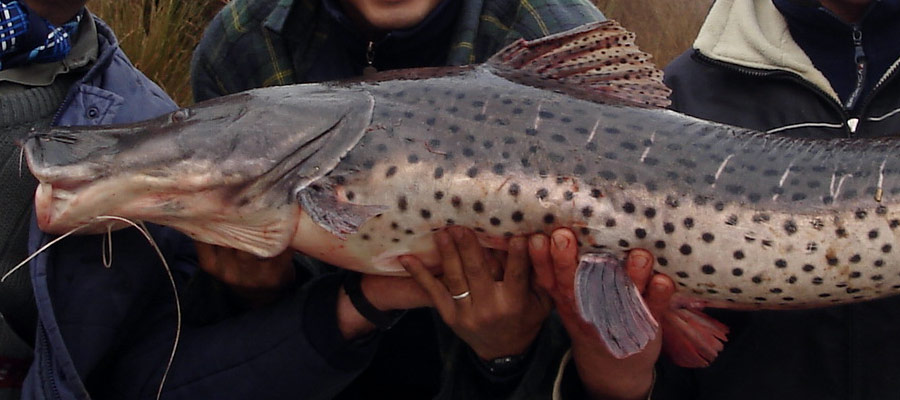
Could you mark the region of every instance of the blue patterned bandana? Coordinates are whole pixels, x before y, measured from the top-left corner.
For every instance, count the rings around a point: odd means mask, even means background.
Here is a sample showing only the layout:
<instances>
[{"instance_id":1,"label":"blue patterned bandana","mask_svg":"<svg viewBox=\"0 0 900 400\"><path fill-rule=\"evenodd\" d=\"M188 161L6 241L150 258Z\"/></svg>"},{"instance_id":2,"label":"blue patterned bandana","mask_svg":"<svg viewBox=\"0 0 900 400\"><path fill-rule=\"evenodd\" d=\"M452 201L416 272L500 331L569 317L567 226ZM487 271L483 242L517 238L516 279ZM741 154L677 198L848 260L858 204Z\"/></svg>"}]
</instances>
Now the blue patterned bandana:
<instances>
[{"instance_id":1,"label":"blue patterned bandana","mask_svg":"<svg viewBox=\"0 0 900 400\"><path fill-rule=\"evenodd\" d=\"M83 10L73 19L58 27L38 15L21 2L15 1L0 0L0 70L8 69L34 63L44 63L58 61L64 59L71 49L71 43L70 38L75 36L80 20L84 14Z\"/></svg>"}]
</instances>

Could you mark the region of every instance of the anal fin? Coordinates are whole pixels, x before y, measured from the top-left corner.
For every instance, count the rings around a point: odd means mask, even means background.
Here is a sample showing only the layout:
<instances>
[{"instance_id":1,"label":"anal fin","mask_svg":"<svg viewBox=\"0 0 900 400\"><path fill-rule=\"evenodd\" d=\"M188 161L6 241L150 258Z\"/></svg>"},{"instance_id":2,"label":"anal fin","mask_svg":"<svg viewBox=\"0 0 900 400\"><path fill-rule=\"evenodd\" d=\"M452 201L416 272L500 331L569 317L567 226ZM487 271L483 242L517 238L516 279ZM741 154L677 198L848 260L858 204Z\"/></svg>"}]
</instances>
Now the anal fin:
<instances>
[{"instance_id":1,"label":"anal fin","mask_svg":"<svg viewBox=\"0 0 900 400\"><path fill-rule=\"evenodd\" d=\"M586 254L581 257L575 279L575 299L582 317L595 327L611 354L618 358L625 358L642 350L656 335L658 325L643 300L639 291L627 274L622 261L610 254Z\"/></svg>"},{"instance_id":2,"label":"anal fin","mask_svg":"<svg viewBox=\"0 0 900 400\"><path fill-rule=\"evenodd\" d=\"M690 368L706 367L715 359L727 340L728 327L697 309L690 307L677 307L668 311L662 316L663 336L663 352L677 365Z\"/></svg>"}]
</instances>

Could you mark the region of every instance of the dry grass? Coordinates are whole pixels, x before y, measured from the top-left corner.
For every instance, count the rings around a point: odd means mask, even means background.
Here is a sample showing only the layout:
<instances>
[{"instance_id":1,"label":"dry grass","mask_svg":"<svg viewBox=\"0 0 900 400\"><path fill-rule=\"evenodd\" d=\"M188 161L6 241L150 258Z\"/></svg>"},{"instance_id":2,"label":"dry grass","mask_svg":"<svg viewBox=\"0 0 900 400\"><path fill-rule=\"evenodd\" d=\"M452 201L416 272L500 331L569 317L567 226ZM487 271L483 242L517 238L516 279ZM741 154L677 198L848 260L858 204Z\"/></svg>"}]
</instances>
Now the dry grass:
<instances>
[{"instance_id":1,"label":"dry grass","mask_svg":"<svg viewBox=\"0 0 900 400\"><path fill-rule=\"evenodd\" d=\"M713 0L592 0L597 7L609 18L619 21L623 26L637 34L636 43L645 51L654 55L655 63L660 67L664 66L675 57L690 47L700 27Z\"/></svg>"},{"instance_id":2,"label":"dry grass","mask_svg":"<svg viewBox=\"0 0 900 400\"><path fill-rule=\"evenodd\" d=\"M122 48L136 66L158 84L180 104L185 105L191 103L191 94L189 76L190 59L193 50L199 40L208 21L227 0L96 0L88 3L89 9L109 24L116 33Z\"/></svg>"},{"instance_id":3,"label":"dry grass","mask_svg":"<svg viewBox=\"0 0 900 400\"><path fill-rule=\"evenodd\" d=\"M137 67L156 82L180 104L186 105L191 103L189 72L191 54L209 20L228 0L91 0L88 5L91 10L107 22L117 34L123 49ZM662 67L690 46L713 0L592 0L608 17L619 21L623 26L637 33L637 43L644 50L654 55L656 64Z\"/></svg>"}]
</instances>

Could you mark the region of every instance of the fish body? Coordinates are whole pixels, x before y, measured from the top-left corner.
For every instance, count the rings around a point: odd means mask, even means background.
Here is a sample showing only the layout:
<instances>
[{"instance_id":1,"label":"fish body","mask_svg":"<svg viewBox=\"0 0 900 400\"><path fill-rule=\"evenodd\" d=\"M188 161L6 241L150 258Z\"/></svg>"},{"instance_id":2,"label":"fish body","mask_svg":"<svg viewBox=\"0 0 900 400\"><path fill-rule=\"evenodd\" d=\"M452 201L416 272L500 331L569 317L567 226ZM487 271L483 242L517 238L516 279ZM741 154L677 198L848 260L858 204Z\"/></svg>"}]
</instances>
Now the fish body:
<instances>
[{"instance_id":1,"label":"fish body","mask_svg":"<svg viewBox=\"0 0 900 400\"><path fill-rule=\"evenodd\" d=\"M152 121L123 127L57 129L35 136L24 145L30 169L41 182L35 201L40 226L52 233L94 223L96 215L109 214L173 226L202 241L238 248L264 256L277 254L289 246L332 264L369 273L401 274L397 255L415 254L431 267L439 264L431 233L451 225L471 226L485 245L502 249L508 237L572 226L582 253L602 252L620 255L632 248L648 248L656 255L657 271L673 278L683 301L709 306L737 308L802 308L873 299L900 293L900 249L895 248L900 220L900 164L897 141L826 141L782 138L697 119L657 107L637 106L632 100L599 101L582 87L573 89L554 80L534 86L547 72L521 74L506 61L486 65L384 76L380 80L265 88L212 100ZM528 51L543 51L556 41L529 43ZM507 51L507 60L524 50ZM641 94L646 87L625 87Z\"/></svg>"}]
</instances>

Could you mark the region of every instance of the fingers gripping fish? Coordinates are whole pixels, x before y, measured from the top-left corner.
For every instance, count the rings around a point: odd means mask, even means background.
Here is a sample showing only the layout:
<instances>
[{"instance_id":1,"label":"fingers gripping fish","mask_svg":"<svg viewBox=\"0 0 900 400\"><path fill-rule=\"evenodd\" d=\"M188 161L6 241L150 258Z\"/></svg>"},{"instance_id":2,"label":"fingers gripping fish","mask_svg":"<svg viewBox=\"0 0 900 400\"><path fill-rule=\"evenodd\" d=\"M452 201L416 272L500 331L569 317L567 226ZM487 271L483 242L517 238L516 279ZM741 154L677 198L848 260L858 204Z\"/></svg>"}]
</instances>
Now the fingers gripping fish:
<instances>
[{"instance_id":1,"label":"fingers gripping fish","mask_svg":"<svg viewBox=\"0 0 900 400\"><path fill-rule=\"evenodd\" d=\"M659 73L633 44L633 35L611 22L594 24L536 41L514 43L480 66L388 72L371 80L265 88L211 100L158 119L132 125L95 128L60 128L34 135L24 145L30 169L41 182L35 199L40 228L53 233L84 225L106 230L96 215L114 215L172 226L202 241L272 256L288 246L338 266L378 274L402 274L396 256L414 253L430 266L439 264L430 234L449 225L471 226L488 246L502 247L507 237L574 226L582 256L575 287L583 316L595 325L613 354L622 357L640 350L655 333L656 325L618 261L626 250L638 247L654 251L660 272L673 278L679 289L672 312L660 321L678 345L683 365L705 365L721 348L727 328L698 311L704 307L759 309L815 307L883 297L900 292L900 274L895 235L900 224L900 161L895 158L898 142L825 141L785 139L696 119L663 109L668 92Z\"/></svg>"}]
</instances>

